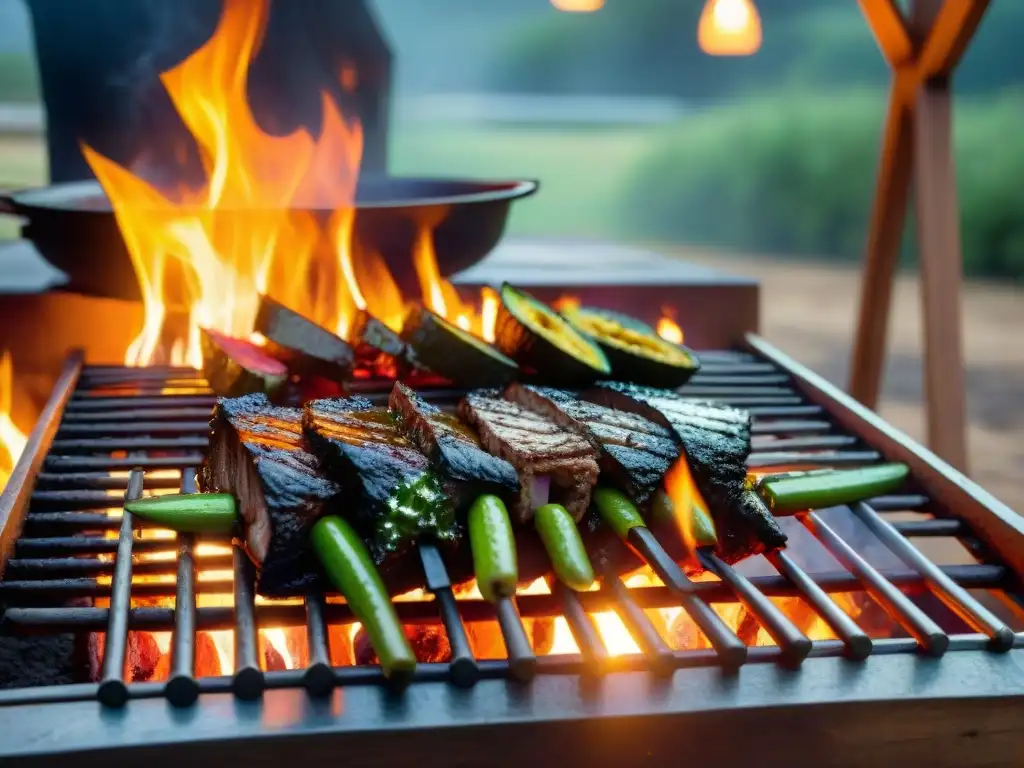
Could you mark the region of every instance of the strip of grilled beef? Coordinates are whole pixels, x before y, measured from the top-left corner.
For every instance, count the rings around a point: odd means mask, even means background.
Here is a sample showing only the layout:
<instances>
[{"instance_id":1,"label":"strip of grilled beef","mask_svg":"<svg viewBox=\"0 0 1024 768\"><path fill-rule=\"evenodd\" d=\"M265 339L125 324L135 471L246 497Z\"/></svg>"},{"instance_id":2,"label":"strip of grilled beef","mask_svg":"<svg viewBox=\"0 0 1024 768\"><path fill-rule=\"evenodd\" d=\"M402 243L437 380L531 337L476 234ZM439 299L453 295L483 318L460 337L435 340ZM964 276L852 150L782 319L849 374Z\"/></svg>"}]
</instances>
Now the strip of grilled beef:
<instances>
[{"instance_id":1,"label":"strip of grilled beef","mask_svg":"<svg viewBox=\"0 0 1024 768\"><path fill-rule=\"evenodd\" d=\"M300 409L274 407L264 394L252 394L237 398L219 400L213 410L211 444L199 481L203 491L232 493L238 501L245 550L258 567L257 590L268 597L299 594L320 578L320 571L309 544L309 532L313 524L332 507L340 488L321 474L318 460L310 451L302 432Z\"/></svg>"},{"instance_id":2,"label":"strip of grilled beef","mask_svg":"<svg viewBox=\"0 0 1024 768\"><path fill-rule=\"evenodd\" d=\"M459 405L460 415L475 428L488 451L508 461L519 473L519 494L511 510L514 520L521 523L529 521L533 515L531 492L534 478L547 475L551 480L550 501L562 504L578 522L590 505L591 493L599 472L594 447L578 434L503 398L499 390L479 390L468 394Z\"/></svg>"},{"instance_id":3,"label":"strip of grilled beef","mask_svg":"<svg viewBox=\"0 0 1024 768\"><path fill-rule=\"evenodd\" d=\"M746 461L750 452L750 415L745 411L717 404L690 401L671 391L616 382L601 382L581 394L582 399L622 411L637 414L673 431L680 441L695 483L714 519L719 538L719 547L724 558L733 562L747 556L784 546L787 538L763 503L745 487Z\"/></svg>"},{"instance_id":4,"label":"strip of grilled beef","mask_svg":"<svg viewBox=\"0 0 1024 768\"><path fill-rule=\"evenodd\" d=\"M447 549L452 548L460 535L452 502L440 478L431 468L428 460L401 431L394 415L361 397L314 400L304 405L303 428L314 451L322 460L329 476L344 489L345 495L337 511L353 523L366 540L380 572L393 595L422 585L422 572L417 560L408 556L416 540L422 537L430 537Z\"/></svg>"},{"instance_id":5,"label":"strip of grilled beef","mask_svg":"<svg viewBox=\"0 0 1024 768\"><path fill-rule=\"evenodd\" d=\"M565 428L572 430L590 442L597 451L601 475L629 495L638 506L646 505L679 455L680 447L674 435L670 430L639 415L583 401L563 390L514 382L505 389L505 397Z\"/></svg>"},{"instance_id":6,"label":"strip of grilled beef","mask_svg":"<svg viewBox=\"0 0 1024 768\"><path fill-rule=\"evenodd\" d=\"M389 407L398 417L401 430L429 460L439 474L447 481L446 485L459 511L464 511L474 499L483 494L494 494L509 500L518 488L518 476L513 466L507 461L484 451L476 434L455 415L443 411L426 401L402 383L395 383L390 396Z\"/></svg>"}]
</instances>

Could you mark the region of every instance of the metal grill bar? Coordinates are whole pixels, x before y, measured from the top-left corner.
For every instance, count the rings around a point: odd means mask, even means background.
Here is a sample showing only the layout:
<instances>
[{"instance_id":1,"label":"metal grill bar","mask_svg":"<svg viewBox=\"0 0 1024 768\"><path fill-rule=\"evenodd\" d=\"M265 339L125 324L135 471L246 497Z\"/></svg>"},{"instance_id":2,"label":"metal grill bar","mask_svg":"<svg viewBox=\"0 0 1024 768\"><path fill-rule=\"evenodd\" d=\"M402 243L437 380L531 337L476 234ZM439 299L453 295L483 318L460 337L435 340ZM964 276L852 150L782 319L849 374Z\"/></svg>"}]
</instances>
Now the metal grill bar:
<instances>
[{"instance_id":1,"label":"metal grill bar","mask_svg":"<svg viewBox=\"0 0 1024 768\"><path fill-rule=\"evenodd\" d=\"M814 512L798 516L840 562L859 578L870 595L900 624L905 627L927 653L934 656L941 656L948 648L949 638L931 618L911 602L900 590L877 571Z\"/></svg>"},{"instance_id":2,"label":"metal grill bar","mask_svg":"<svg viewBox=\"0 0 1024 768\"><path fill-rule=\"evenodd\" d=\"M117 707L122 706L127 702L128 692L124 677L132 582L132 515L125 510L122 517L109 610L100 683L98 693L99 700L108 706ZM132 472L125 500L133 500L141 497L143 488L143 473L137 470Z\"/></svg>"},{"instance_id":3,"label":"metal grill bar","mask_svg":"<svg viewBox=\"0 0 1024 768\"><path fill-rule=\"evenodd\" d=\"M325 603L323 593L310 593L303 604L254 604L252 566L242 551L199 556L190 537L179 537L176 551L168 541L131 537L139 522L107 515L120 501L109 492L131 488L138 471L126 477L109 477L111 470L186 470L179 483L186 492L194 491L194 471L207 445L207 416L214 399L198 374L189 369L86 368L59 424L24 520L25 537L18 540L0 594L9 607L0 630L18 633L108 630L102 682L82 689L118 704L129 698L164 695L174 704L188 704L205 691L232 691L240 698L257 698L266 687L302 687L320 697L336 686L385 682L378 668L332 667L327 627L355 621L345 604ZM442 558L433 547L420 547L426 586L434 600L395 604L405 624L442 624L453 651L450 664L419 664L415 680L449 680L461 686L508 675L524 681L539 673L648 669L665 674L682 667L770 662L798 664L804 659L844 654L852 658L925 649L932 654L984 646L1002 650L1024 642L969 595L968 589L1007 589L1012 572L1000 565L935 566L905 538L955 536L974 542L971 526L949 517L891 522L883 516L887 511L932 510L927 495L879 497L854 511L908 567L904 570L875 569L814 512L800 518L833 555L853 572L806 573L785 550L768 555L779 576L748 578L710 553L699 553L703 564L722 581L694 582L665 554L649 531L632 535L630 543L666 586L629 590L618 575L604 574L599 592L576 593L555 582L550 595L525 594L492 605L480 600L456 600ZM807 401L800 378L757 355L732 352L703 353L704 369L683 391L685 397L742 406L754 415L751 468L786 466L855 466L879 462L888 453L840 431L828 403ZM172 631L171 673L166 685L125 684L123 669L128 630ZM305 627L309 663L302 670L264 673L260 667L257 631L260 626ZM828 595L866 589L915 640L873 639ZM220 679L196 676L196 632L232 629L236 643L234 675ZM682 607L713 646L708 650L673 651L644 612L650 608ZM572 657L536 657L522 618L564 616L580 651ZM709 604L742 602L778 644L770 648L748 647ZM833 629L838 641L810 641L768 597L799 597ZM488 662L474 658L464 623L498 619L508 658ZM610 656L590 614L614 610L641 651L640 656ZM904 594L935 593L978 634L949 636ZM202 594L233 596L233 606L196 608L197 568L231 568L231 579L202 580ZM435 403L452 406L464 393L440 387L421 391ZM69 608L58 604L74 597L110 598L110 608ZM145 478L147 489L179 487L178 473ZM174 598L174 608L130 607L132 598ZM379 382L367 381L355 385L377 403L387 400ZM176 577L172 583L130 582L136 576ZM177 552L169 561L131 560ZM120 540L97 536L121 528ZM114 655L121 651L121 665L113 674Z\"/></svg>"}]
</instances>

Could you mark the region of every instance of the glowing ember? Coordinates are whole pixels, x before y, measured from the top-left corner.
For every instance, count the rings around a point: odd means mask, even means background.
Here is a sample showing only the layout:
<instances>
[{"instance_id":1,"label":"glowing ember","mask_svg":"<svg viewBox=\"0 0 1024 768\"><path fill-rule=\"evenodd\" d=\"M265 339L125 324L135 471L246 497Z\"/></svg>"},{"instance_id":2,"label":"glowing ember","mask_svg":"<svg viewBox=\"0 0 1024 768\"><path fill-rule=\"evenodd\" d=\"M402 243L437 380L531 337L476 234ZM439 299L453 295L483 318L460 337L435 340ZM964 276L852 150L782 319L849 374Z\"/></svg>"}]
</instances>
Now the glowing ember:
<instances>
[{"instance_id":1,"label":"glowing ember","mask_svg":"<svg viewBox=\"0 0 1024 768\"><path fill-rule=\"evenodd\" d=\"M14 424L11 418L13 379L13 367L10 355L5 350L0 357L0 492L4 488L17 461L24 449L27 441L25 436Z\"/></svg>"},{"instance_id":2,"label":"glowing ember","mask_svg":"<svg viewBox=\"0 0 1024 768\"><path fill-rule=\"evenodd\" d=\"M700 18L698 28L698 41L702 50L711 55L734 56L752 55L758 51L762 42L762 32L760 18L756 8L751 0L708 0Z\"/></svg>"},{"instance_id":3,"label":"glowing ember","mask_svg":"<svg viewBox=\"0 0 1024 768\"><path fill-rule=\"evenodd\" d=\"M682 344L684 340L684 335L682 329L675 320L675 311L670 307L662 307L663 314L656 326L656 330L659 336L667 341L676 344Z\"/></svg>"}]
</instances>

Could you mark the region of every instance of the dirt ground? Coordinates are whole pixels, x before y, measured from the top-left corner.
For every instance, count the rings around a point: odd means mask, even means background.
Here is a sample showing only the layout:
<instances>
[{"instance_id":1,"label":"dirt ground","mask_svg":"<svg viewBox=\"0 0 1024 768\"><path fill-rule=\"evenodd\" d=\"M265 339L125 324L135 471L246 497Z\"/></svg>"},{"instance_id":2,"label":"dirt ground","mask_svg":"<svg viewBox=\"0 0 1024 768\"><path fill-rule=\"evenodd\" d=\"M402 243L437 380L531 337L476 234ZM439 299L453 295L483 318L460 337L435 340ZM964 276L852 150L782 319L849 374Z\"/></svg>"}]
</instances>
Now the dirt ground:
<instances>
[{"instance_id":1,"label":"dirt ground","mask_svg":"<svg viewBox=\"0 0 1024 768\"><path fill-rule=\"evenodd\" d=\"M1024 290L1002 286L973 283L966 286L963 306L968 399L970 476L1015 510L1024 513L1024 297ZM762 287L762 334L775 345L845 389L859 297L859 276L855 268L688 252L680 256L716 269L758 278ZM922 330L918 282L913 274L900 275L894 294L887 368L880 414L916 439L925 442L921 368Z\"/></svg>"}]
</instances>

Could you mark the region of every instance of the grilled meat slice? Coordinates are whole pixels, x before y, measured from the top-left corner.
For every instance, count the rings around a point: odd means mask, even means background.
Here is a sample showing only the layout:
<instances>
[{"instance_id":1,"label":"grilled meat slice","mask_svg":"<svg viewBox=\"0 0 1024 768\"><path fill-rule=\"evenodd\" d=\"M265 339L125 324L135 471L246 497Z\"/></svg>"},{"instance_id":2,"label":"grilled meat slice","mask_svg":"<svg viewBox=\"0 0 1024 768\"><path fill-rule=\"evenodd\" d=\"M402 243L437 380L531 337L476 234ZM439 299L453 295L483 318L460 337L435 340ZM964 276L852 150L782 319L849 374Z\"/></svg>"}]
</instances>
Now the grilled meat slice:
<instances>
[{"instance_id":1,"label":"grilled meat slice","mask_svg":"<svg viewBox=\"0 0 1024 768\"><path fill-rule=\"evenodd\" d=\"M583 401L562 390L513 382L505 389L505 397L565 428L572 430L589 441L597 450L600 470L639 505L646 504L680 453L678 441L670 430L639 415Z\"/></svg>"},{"instance_id":2,"label":"grilled meat slice","mask_svg":"<svg viewBox=\"0 0 1024 768\"><path fill-rule=\"evenodd\" d=\"M231 493L237 498L244 535L244 548L258 567L257 590L264 595L277 596L300 593L319 578L319 568L307 537L313 524L332 507L340 488L319 473L319 462L310 451L301 430L301 410L273 406L264 394L251 394L239 398L218 400L213 412L211 445L199 480L203 491Z\"/></svg>"},{"instance_id":3,"label":"grilled meat slice","mask_svg":"<svg viewBox=\"0 0 1024 768\"><path fill-rule=\"evenodd\" d=\"M428 535L443 545L454 543L458 534L453 506L439 478L430 468L428 460L400 431L394 415L360 397L311 401L304 406L303 427L315 453L323 460L328 473L348 492L338 512L350 519L367 541L371 552L389 588L395 594L421 584L422 574L418 566L405 556L417 538Z\"/></svg>"},{"instance_id":4,"label":"grilled meat slice","mask_svg":"<svg viewBox=\"0 0 1024 768\"><path fill-rule=\"evenodd\" d=\"M584 400L642 416L672 430L680 440L694 480L714 519L723 557L731 561L783 546L787 538L766 507L754 501L746 491L746 461L750 451L750 415L745 411L715 404L688 401L671 391L614 382L601 382L581 395Z\"/></svg>"},{"instance_id":5,"label":"grilled meat slice","mask_svg":"<svg viewBox=\"0 0 1024 768\"><path fill-rule=\"evenodd\" d=\"M481 390L469 393L460 404L460 415L476 428L486 449L511 463L519 472L519 495L513 506L513 519L521 523L532 518L531 488L535 477L548 475L551 480L551 501L563 504L577 522L589 507L591 492L598 475L595 450L589 442L573 431L565 429L515 403L503 399L498 390Z\"/></svg>"},{"instance_id":6,"label":"grilled meat slice","mask_svg":"<svg viewBox=\"0 0 1024 768\"><path fill-rule=\"evenodd\" d=\"M513 466L503 459L488 453L483 449L475 433L455 415L444 412L424 400L402 383L395 383L390 397L389 408L399 417L402 430L444 478L458 510L464 510L479 495L486 493L507 497L518 488L518 476Z\"/></svg>"}]
</instances>

